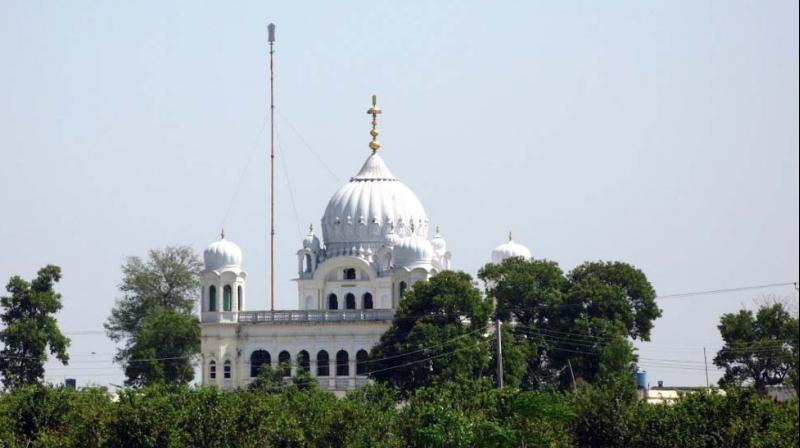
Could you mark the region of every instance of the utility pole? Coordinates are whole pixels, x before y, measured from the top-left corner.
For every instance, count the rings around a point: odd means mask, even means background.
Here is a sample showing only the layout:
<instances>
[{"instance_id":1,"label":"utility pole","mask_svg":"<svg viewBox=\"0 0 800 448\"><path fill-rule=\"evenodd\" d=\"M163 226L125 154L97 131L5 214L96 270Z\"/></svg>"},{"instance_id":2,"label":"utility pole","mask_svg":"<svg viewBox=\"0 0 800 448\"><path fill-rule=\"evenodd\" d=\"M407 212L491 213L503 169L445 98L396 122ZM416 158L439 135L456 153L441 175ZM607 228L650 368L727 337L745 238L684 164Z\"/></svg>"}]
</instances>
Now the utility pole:
<instances>
[{"instance_id":1,"label":"utility pole","mask_svg":"<svg viewBox=\"0 0 800 448\"><path fill-rule=\"evenodd\" d=\"M705 368L706 386L708 389L709 385L708 368L706 351L706 347L703 347L704 360Z\"/></svg>"},{"instance_id":2,"label":"utility pole","mask_svg":"<svg viewBox=\"0 0 800 448\"><path fill-rule=\"evenodd\" d=\"M275 262L275 187L274 183L275 171L274 158L275 160L274 145L275 141L274 122L274 77L273 60L275 36L275 24L271 23L268 26L268 34L270 62L270 129L271 133L270 140L270 222L270 289L271 311L275 311L275 270L274 266Z\"/></svg>"},{"instance_id":3,"label":"utility pole","mask_svg":"<svg viewBox=\"0 0 800 448\"><path fill-rule=\"evenodd\" d=\"M569 370L571 377L573 389L574 394L575 393L577 393L577 388L573 370L571 365L571 361L568 359L567 358Z\"/></svg>"},{"instance_id":4,"label":"utility pole","mask_svg":"<svg viewBox=\"0 0 800 448\"><path fill-rule=\"evenodd\" d=\"M497 380L498 388L503 388L503 372L502 349L501 322L500 319L496 319L496 324L497 364Z\"/></svg>"}]
</instances>

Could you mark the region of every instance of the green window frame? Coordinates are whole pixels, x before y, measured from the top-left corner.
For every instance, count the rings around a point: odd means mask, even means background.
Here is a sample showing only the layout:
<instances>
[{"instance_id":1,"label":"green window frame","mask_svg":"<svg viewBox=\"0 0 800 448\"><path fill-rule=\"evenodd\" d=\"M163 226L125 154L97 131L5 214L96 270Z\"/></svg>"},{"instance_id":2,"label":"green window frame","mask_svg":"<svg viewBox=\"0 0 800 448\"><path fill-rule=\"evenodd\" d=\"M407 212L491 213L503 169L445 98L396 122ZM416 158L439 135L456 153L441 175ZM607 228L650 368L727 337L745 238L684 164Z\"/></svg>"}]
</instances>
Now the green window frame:
<instances>
[{"instance_id":1,"label":"green window frame","mask_svg":"<svg viewBox=\"0 0 800 448\"><path fill-rule=\"evenodd\" d=\"M213 312L217 310L217 303L216 288L213 284L209 288L209 302L208 311Z\"/></svg>"},{"instance_id":2,"label":"green window frame","mask_svg":"<svg viewBox=\"0 0 800 448\"><path fill-rule=\"evenodd\" d=\"M225 285L223 289L223 311L232 311L232 287L229 285Z\"/></svg>"}]
</instances>

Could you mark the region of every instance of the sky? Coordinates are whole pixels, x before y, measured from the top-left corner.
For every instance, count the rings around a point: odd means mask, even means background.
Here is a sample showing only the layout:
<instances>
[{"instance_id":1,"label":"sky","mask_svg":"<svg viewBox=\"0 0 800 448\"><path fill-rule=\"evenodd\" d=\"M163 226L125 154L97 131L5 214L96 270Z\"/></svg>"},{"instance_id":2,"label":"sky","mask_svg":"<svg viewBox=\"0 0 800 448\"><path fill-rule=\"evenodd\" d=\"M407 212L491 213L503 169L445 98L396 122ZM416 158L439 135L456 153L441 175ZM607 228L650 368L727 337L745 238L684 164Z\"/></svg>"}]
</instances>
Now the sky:
<instances>
[{"instance_id":1,"label":"sky","mask_svg":"<svg viewBox=\"0 0 800 448\"><path fill-rule=\"evenodd\" d=\"M383 158L394 174L415 191L452 251L454 267L474 275L509 231L537 257L557 261L566 272L585 261L618 259L642 268L660 295L797 281L799 268L798 2L794 1L682 1L544 2L540 1L198 2L5 1L0 9L0 282L16 274L31 279L39 268L50 263L62 266L60 326L72 340L70 366L48 363L46 380L56 382L74 376L80 384L120 385L123 371L111 362L115 347L101 329L116 299L125 257L170 245L189 245L200 254L224 226L228 238L242 247L248 279L248 309L267 309L269 284L267 23L276 22L277 236L276 289L278 309L296 308L296 254L309 223L318 224L330 196L359 169L368 154L370 95L378 94ZM703 346L711 359L722 343L716 327L722 314L751 308L766 294L798 302L792 286L658 300L664 315L656 321L651 342L637 344L651 384L704 385ZM711 366L712 383L720 373Z\"/></svg>"}]
</instances>

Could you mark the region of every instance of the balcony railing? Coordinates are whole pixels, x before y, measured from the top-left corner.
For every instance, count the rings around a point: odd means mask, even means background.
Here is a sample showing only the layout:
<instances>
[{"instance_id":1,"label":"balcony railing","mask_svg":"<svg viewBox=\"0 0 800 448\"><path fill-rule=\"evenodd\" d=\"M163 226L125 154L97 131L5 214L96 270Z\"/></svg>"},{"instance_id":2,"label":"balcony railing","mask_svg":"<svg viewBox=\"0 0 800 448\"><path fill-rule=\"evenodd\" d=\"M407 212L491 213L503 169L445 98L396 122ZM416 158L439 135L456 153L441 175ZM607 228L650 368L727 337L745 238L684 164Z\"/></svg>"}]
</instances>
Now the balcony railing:
<instances>
[{"instance_id":1,"label":"balcony railing","mask_svg":"<svg viewBox=\"0 0 800 448\"><path fill-rule=\"evenodd\" d=\"M291 323L314 322L347 322L370 321L385 321L392 320L394 316L394 309L367 309L365 310L289 310L267 311L243 311L238 313L238 321L242 323Z\"/></svg>"}]
</instances>

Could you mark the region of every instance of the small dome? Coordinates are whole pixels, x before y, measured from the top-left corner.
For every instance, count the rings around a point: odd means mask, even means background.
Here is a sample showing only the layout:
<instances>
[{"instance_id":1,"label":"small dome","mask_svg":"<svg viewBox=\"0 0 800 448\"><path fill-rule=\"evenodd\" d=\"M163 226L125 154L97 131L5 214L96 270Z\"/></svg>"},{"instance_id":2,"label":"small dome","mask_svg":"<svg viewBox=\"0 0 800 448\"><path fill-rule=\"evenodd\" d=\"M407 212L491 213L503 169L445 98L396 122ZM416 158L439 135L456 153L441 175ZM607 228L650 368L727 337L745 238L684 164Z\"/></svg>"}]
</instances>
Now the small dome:
<instances>
[{"instance_id":1,"label":"small dome","mask_svg":"<svg viewBox=\"0 0 800 448\"><path fill-rule=\"evenodd\" d=\"M440 255L446 252L447 248L446 241L442 238L440 233L438 225L436 228L436 232L434 237L431 241L432 246L436 254Z\"/></svg>"},{"instance_id":2,"label":"small dome","mask_svg":"<svg viewBox=\"0 0 800 448\"><path fill-rule=\"evenodd\" d=\"M303 248L309 249L313 252L317 252L320 250L321 244L319 239L314 233L313 229L313 225L309 227L309 232L306 236L303 241Z\"/></svg>"},{"instance_id":3,"label":"small dome","mask_svg":"<svg viewBox=\"0 0 800 448\"><path fill-rule=\"evenodd\" d=\"M503 262L506 259L514 257L521 257L527 260L531 260L531 251L526 247L513 241L511 234L509 232L509 237L507 242L498 246L493 250L491 255L492 263L498 264Z\"/></svg>"},{"instance_id":4,"label":"small dome","mask_svg":"<svg viewBox=\"0 0 800 448\"><path fill-rule=\"evenodd\" d=\"M411 269L424 266L429 266L432 262L434 250L431 242L419 236L412 235L402 238L394 248L394 262L395 266Z\"/></svg>"},{"instance_id":5,"label":"small dome","mask_svg":"<svg viewBox=\"0 0 800 448\"><path fill-rule=\"evenodd\" d=\"M224 232L219 240L214 242L207 247L203 254L204 263L206 271L219 270L226 268L240 268L242 260L242 252L239 246L224 238Z\"/></svg>"}]
</instances>

